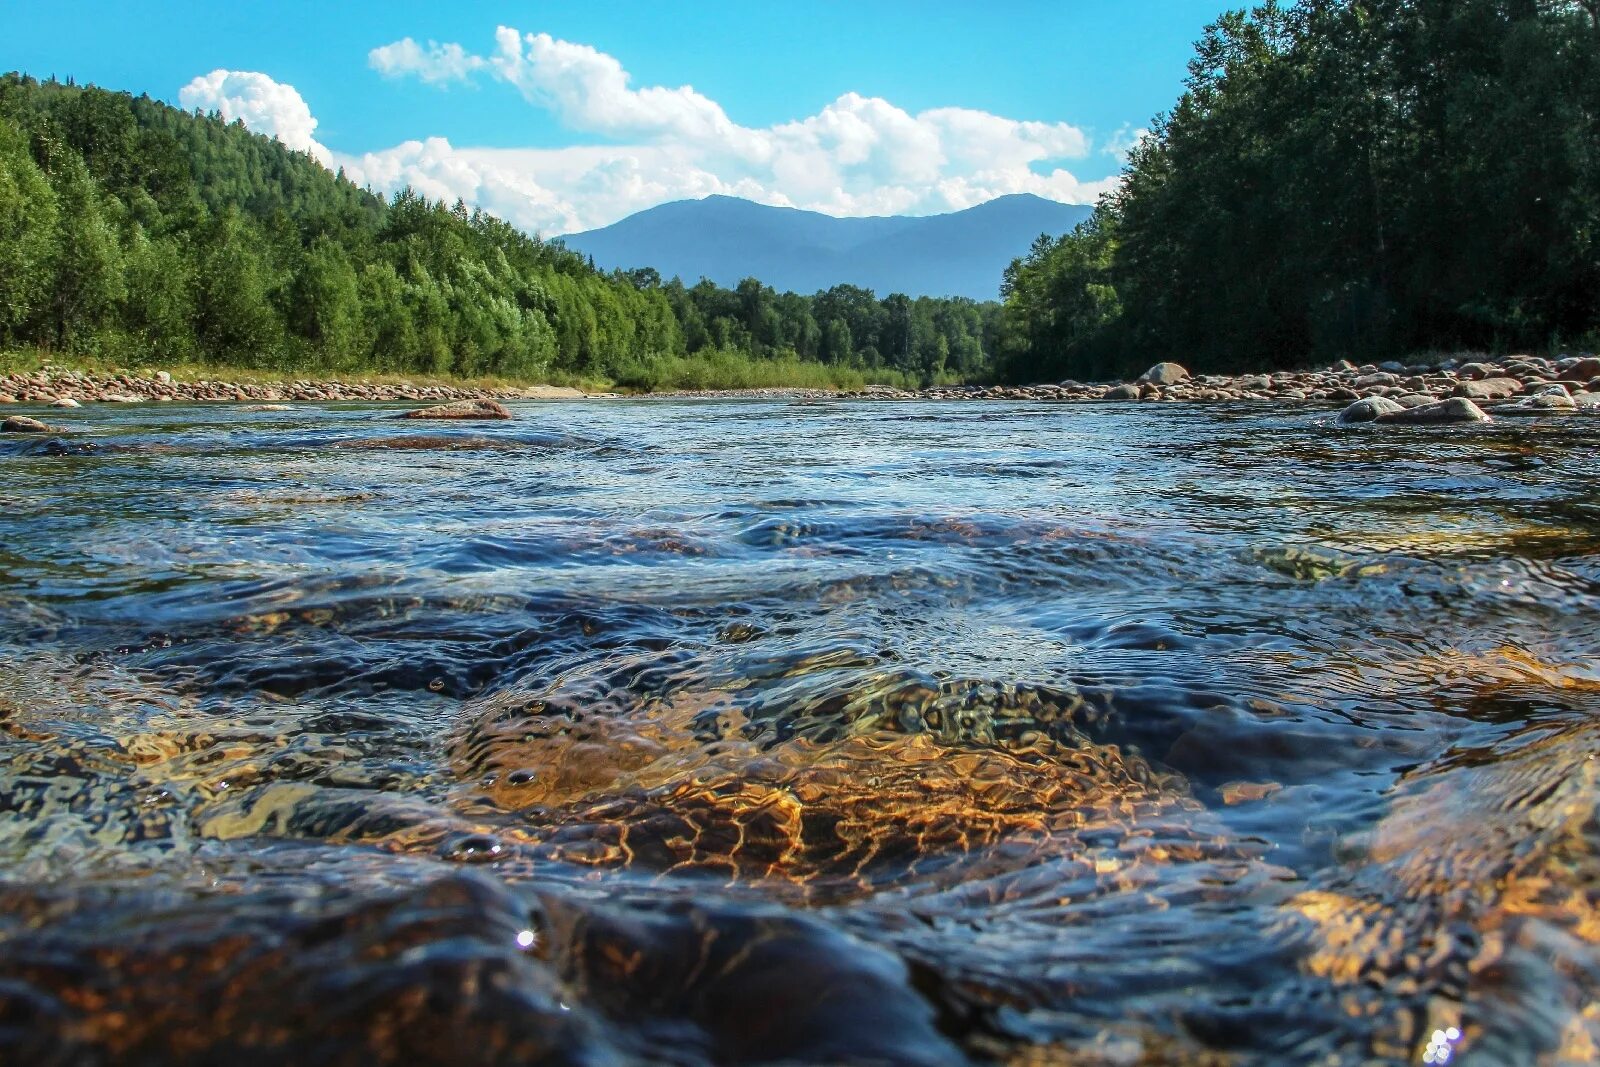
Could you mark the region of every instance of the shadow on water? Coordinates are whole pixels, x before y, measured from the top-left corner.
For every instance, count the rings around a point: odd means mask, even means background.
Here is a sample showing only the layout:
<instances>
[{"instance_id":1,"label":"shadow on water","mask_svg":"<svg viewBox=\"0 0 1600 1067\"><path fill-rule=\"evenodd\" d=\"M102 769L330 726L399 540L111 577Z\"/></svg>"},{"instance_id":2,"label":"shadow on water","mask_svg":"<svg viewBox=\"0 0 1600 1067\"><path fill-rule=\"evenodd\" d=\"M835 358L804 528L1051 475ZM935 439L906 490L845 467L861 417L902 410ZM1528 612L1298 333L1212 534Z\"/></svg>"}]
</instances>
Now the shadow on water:
<instances>
[{"instance_id":1,"label":"shadow on water","mask_svg":"<svg viewBox=\"0 0 1600 1067\"><path fill-rule=\"evenodd\" d=\"M1238 409L623 403L527 406L514 424L409 432L361 407L249 416L229 409L95 410L90 434L6 443L0 558L0 1055L5 1062L962 1063L1403 1063L1446 1047L1454 1062L1557 1065L1600 1057L1597 778L1600 702L1600 539L1590 472L1600 422L1391 435Z\"/></svg>"}]
</instances>

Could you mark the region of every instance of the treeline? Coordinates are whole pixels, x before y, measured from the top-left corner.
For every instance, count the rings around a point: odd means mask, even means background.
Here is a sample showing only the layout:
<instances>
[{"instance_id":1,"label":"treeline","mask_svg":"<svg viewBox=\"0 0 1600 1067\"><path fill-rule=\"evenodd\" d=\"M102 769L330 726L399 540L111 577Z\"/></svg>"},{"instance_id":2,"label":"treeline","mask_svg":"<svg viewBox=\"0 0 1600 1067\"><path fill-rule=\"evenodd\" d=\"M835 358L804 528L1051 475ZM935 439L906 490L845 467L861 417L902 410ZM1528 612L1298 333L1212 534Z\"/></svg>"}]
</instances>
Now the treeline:
<instances>
[{"instance_id":1,"label":"treeline","mask_svg":"<svg viewBox=\"0 0 1600 1067\"><path fill-rule=\"evenodd\" d=\"M1315 360L1396 356L1434 348L1593 347L1600 341L1600 0L1309 0L1228 14L1204 31L1180 101L1130 156L1122 183L1072 235L1040 241L1006 273L1002 375L1011 378L1101 377L1169 357L1201 370L1282 367Z\"/></svg>"},{"instance_id":2,"label":"treeline","mask_svg":"<svg viewBox=\"0 0 1600 1067\"><path fill-rule=\"evenodd\" d=\"M990 356L999 335L1000 305L961 298L911 298L898 293L879 300L871 290L841 284L811 296L777 292L750 277L730 291L704 279L689 287L676 278L664 282L653 268L619 273L644 292L660 293L666 299L683 334L688 353L716 350L750 353L759 358L794 358L869 372L888 371L904 382L924 384L977 380L990 374Z\"/></svg>"},{"instance_id":3,"label":"treeline","mask_svg":"<svg viewBox=\"0 0 1600 1067\"><path fill-rule=\"evenodd\" d=\"M186 112L143 97L13 75L0 76L0 348L35 348L140 364L205 362L285 371L607 379L635 387L881 381L911 383L986 375L999 327L998 304L888 297L845 286L811 297L774 292L752 279L733 290L663 281L648 271L605 275L557 241L541 241L486 213L427 200L408 191L387 200L240 124Z\"/></svg>"}]
</instances>

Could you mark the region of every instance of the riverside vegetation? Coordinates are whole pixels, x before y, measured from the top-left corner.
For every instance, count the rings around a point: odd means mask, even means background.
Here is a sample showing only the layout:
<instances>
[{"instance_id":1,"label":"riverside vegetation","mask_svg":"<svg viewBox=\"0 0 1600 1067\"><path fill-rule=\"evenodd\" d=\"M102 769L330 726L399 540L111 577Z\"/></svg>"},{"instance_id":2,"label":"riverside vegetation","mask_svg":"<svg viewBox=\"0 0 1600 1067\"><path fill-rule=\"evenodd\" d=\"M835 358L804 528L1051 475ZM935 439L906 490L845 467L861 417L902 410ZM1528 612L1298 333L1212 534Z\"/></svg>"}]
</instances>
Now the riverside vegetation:
<instances>
[{"instance_id":1,"label":"riverside vegetation","mask_svg":"<svg viewBox=\"0 0 1600 1067\"><path fill-rule=\"evenodd\" d=\"M532 238L493 216L403 192L388 201L329 172L313 159L216 117L191 114L142 97L13 75L0 76L0 349L43 349L63 359L139 365L191 363L314 374L423 374L547 381L608 380L629 388L856 387L866 383L919 384L983 375L998 328L999 306L962 299L911 298L840 286L809 296L776 292L752 278L729 290L707 282L664 281L651 269L603 274L559 243Z\"/></svg>"},{"instance_id":2,"label":"riverside vegetation","mask_svg":"<svg viewBox=\"0 0 1600 1067\"><path fill-rule=\"evenodd\" d=\"M0 349L46 350L59 359L138 365L200 363L314 375L422 374L615 384L631 390L900 387L1123 377L1160 358L1176 358L1200 372L1285 370L1348 357L1361 364L1436 349L1557 352L1600 344L1600 0L1312 0L1227 14L1204 32L1182 97L1132 152L1121 184L1073 234L1041 237L1005 274L1002 304L888 295L843 285L809 296L776 292L752 277L732 289L662 277L650 267L604 275L558 242L539 241L490 216L403 193L387 201L242 126L110 92L11 75L0 78Z\"/></svg>"}]
</instances>

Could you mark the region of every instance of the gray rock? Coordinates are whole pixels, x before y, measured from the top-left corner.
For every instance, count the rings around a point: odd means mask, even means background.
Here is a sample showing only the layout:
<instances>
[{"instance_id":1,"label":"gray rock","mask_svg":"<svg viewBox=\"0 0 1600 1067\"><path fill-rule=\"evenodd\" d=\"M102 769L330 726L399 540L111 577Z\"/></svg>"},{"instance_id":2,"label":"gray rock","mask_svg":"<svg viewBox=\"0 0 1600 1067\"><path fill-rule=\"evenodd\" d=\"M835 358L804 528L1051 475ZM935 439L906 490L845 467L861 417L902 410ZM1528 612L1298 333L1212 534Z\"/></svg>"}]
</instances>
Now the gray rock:
<instances>
[{"instance_id":1,"label":"gray rock","mask_svg":"<svg viewBox=\"0 0 1600 1067\"><path fill-rule=\"evenodd\" d=\"M1406 410L1401 404L1384 397L1372 397L1356 401L1348 406L1338 417L1338 423L1344 425L1371 422L1379 419L1384 416L1399 413Z\"/></svg>"},{"instance_id":2,"label":"gray rock","mask_svg":"<svg viewBox=\"0 0 1600 1067\"><path fill-rule=\"evenodd\" d=\"M1496 416L1524 417L1534 417L1574 413L1577 409L1576 402L1562 389L1556 392L1544 391L1509 404L1499 406L1493 409Z\"/></svg>"},{"instance_id":3,"label":"gray rock","mask_svg":"<svg viewBox=\"0 0 1600 1067\"><path fill-rule=\"evenodd\" d=\"M1490 417L1470 399L1462 397L1454 397L1442 402L1380 415L1375 421L1386 424L1427 425L1485 422L1492 421Z\"/></svg>"},{"instance_id":4,"label":"gray rock","mask_svg":"<svg viewBox=\"0 0 1600 1067\"><path fill-rule=\"evenodd\" d=\"M1173 385L1186 380L1190 377L1190 373L1182 366L1173 362L1161 362L1152 367L1137 380L1157 385Z\"/></svg>"},{"instance_id":5,"label":"gray rock","mask_svg":"<svg viewBox=\"0 0 1600 1067\"><path fill-rule=\"evenodd\" d=\"M1130 384L1125 384L1110 388L1104 393L1102 398L1106 400L1137 400L1141 398L1141 392L1138 386Z\"/></svg>"},{"instance_id":6,"label":"gray rock","mask_svg":"<svg viewBox=\"0 0 1600 1067\"><path fill-rule=\"evenodd\" d=\"M1359 377L1352 383L1354 388L1361 389L1373 388L1381 386L1394 386L1398 381L1397 376L1393 373L1381 371Z\"/></svg>"},{"instance_id":7,"label":"gray rock","mask_svg":"<svg viewBox=\"0 0 1600 1067\"><path fill-rule=\"evenodd\" d=\"M70 397L61 397L52 402L51 406L58 408L78 408L81 406L78 401Z\"/></svg>"}]
</instances>

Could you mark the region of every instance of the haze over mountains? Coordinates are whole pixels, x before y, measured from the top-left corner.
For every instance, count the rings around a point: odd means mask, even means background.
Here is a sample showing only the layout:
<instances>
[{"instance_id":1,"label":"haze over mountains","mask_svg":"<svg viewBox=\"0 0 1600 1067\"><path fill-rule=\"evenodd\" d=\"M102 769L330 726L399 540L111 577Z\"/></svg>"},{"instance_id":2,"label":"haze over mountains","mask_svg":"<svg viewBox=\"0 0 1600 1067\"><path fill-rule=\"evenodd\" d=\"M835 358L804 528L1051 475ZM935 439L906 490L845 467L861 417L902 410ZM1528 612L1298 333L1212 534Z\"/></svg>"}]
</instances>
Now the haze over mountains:
<instances>
[{"instance_id":1,"label":"haze over mountains","mask_svg":"<svg viewBox=\"0 0 1600 1067\"><path fill-rule=\"evenodd\" d=\"M1091 213L1090 206L1065 204L1028 194L1016 194L954 213L920 217L839 218L809 211L768 206L725 195L668 203L634 214L610 226L562 238L569 248L589 255L600 269L655 267L664 278L678 276L691 285L703 276L729 288L749 276L777 289L809 294L843 283L871 289L881 296L896 292L914 296L964 296L980 300L997 299L1003 270L1013 259L1025 255L1036 236L1065 234Z\"/></svg>"}]
</instances>

